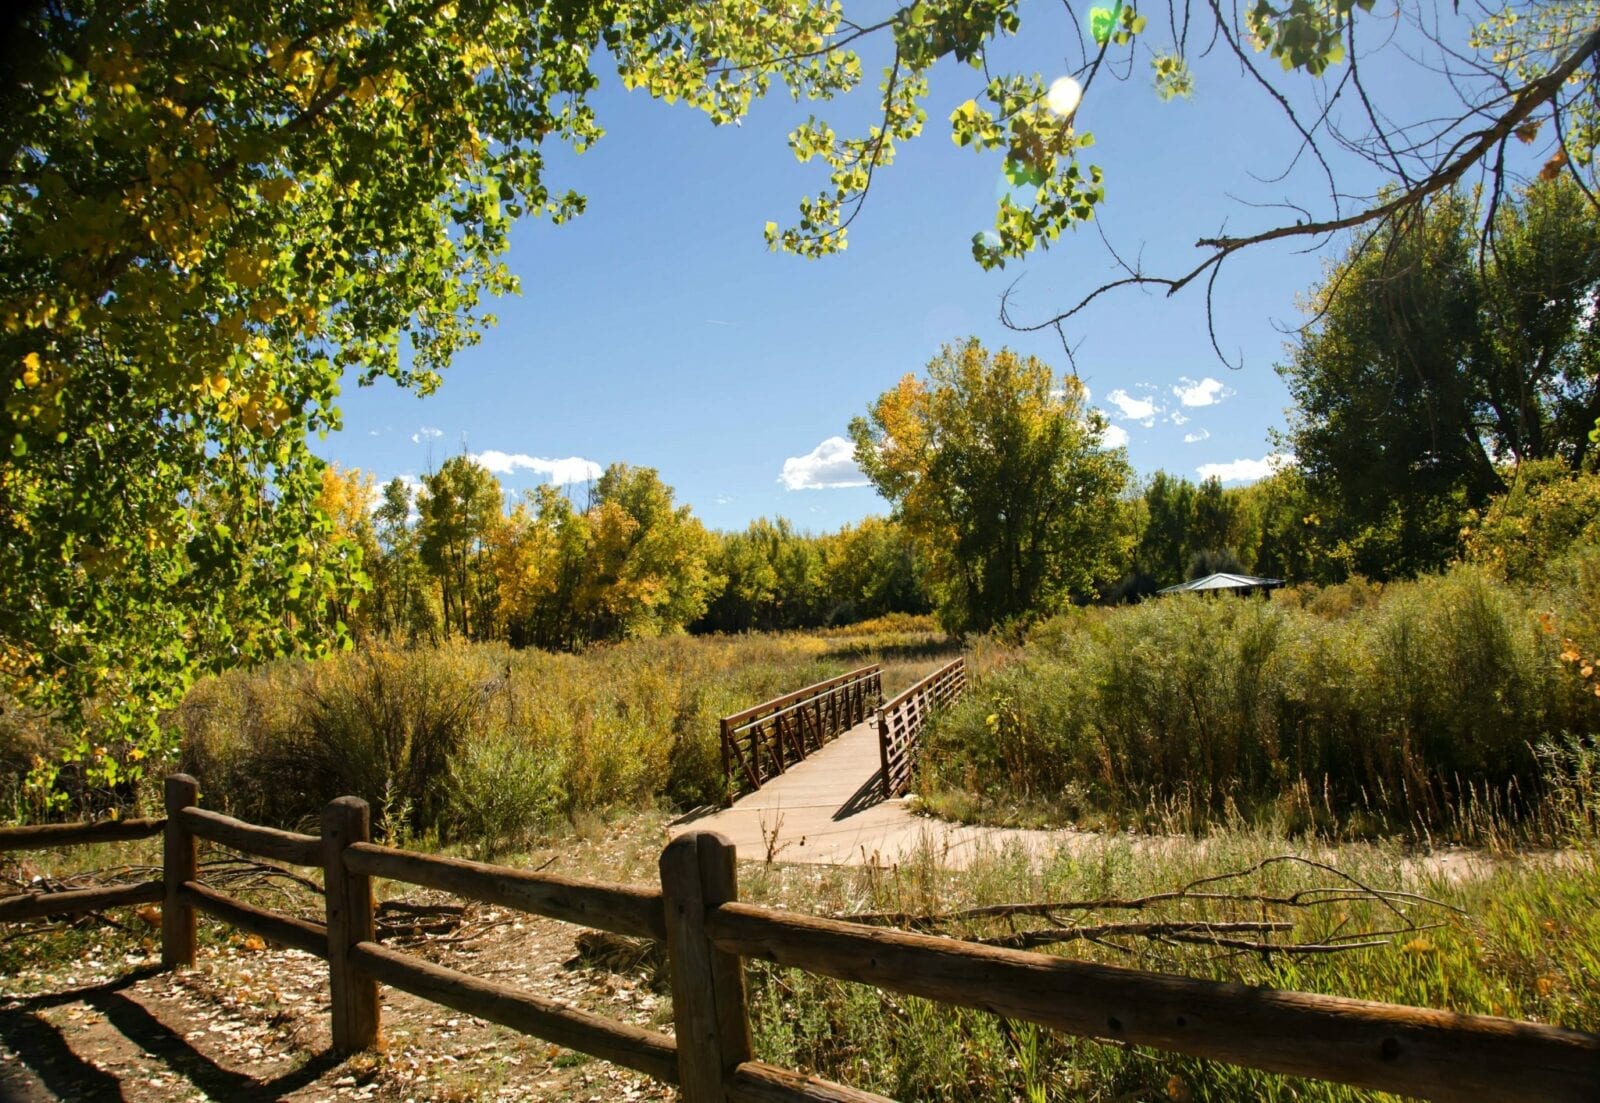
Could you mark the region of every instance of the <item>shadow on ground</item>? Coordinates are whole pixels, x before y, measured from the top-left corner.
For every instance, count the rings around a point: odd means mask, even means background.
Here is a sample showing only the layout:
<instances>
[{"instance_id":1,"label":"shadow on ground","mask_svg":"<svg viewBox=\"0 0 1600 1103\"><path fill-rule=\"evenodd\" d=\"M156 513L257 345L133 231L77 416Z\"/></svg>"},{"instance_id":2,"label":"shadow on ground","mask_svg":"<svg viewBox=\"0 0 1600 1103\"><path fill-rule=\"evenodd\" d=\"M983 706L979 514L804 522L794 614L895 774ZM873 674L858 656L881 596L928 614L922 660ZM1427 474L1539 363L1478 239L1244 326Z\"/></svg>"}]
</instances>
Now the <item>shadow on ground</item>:
<instances>
[{"instance_id":1,"label":"shadow on ground","mask_svg":"<svg viewBox=\"0 0 1600 1103\"><path fill-rule=\"evenodd\" d=\"M138 982L161 974L161 968L138 969L110 982L13 1000L0 1009L0 1046L16 1056L16 1062L0 1072L0 1103L39 1103L55 1099L100 1103L128 1099L121 1078L91 1062L97 1050L143 1053L207 1097L238 1103L268 1103L312 1083L338 1063L330 1053L324 1053L278 1077L262 1080L225 1068L195 1048L185 1036L127 993ZM52 1008L82 1003L105 1018L105 1025L94 1030L79 1025L66 1032L42 1015ZM117 1045L108 1031L126 1040L126 1046Z\"/></svg>"}]
</instances>

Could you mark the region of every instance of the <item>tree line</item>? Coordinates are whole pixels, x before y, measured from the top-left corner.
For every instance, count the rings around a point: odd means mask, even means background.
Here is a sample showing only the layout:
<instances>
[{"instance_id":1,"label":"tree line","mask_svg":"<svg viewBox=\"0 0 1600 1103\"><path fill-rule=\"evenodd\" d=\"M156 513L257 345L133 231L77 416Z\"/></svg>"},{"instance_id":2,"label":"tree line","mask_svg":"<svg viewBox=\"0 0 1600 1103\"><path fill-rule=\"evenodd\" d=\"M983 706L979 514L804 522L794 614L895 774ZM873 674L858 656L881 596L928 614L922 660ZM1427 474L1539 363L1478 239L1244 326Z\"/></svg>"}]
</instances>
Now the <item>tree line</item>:
<instances>
[{"instance_id":1,"label":"tree line","mask_svg":"<svg viewBox=\"0 0 1600 1103\"><path fill-rule=\"evenodd\" d=\"M575 649L593 643L685 631L772 631L849 623L893 613L924 614L931 609L924 558L902 525L876 516L819 536L799 531L786 520L757 519L738 532L709 531L653 469L616 463L584 488L537 487L507 508L505 491L489 469L465 455L449 458L414 490L399 477L378 489L366 473L331 466L324 470L319 506L333 522L325 535L329 546L353 550L362 565L364 591L337 613L358 640L380 637L410 643L495 640L551 650Z\"/></svg>"}]
</instances>

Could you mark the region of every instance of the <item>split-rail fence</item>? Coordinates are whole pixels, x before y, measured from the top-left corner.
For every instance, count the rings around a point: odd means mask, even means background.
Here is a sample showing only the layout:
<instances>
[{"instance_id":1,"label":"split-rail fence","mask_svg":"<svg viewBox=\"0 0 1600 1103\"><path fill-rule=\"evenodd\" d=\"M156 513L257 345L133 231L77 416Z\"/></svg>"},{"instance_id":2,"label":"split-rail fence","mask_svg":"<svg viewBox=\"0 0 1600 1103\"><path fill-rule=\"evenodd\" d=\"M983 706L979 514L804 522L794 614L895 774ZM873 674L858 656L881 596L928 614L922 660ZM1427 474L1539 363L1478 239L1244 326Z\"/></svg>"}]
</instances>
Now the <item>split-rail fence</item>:
<instances>
[{"instance_id":1,"label":"split-rail fence","mask_svg":"<svg viewBox=\"0 0 1600 1103\"><path fill-rule=\"evenodd\" d=\"M842 733L865 720L882 698L880 665L871 664L747 708L720 720L722 758L729 804L738 794L753 791L815 752Z\"/></svg>"},{"instance_id":2,"label":"split-rail fence","mask_svg":"<svg viewBox=\"0 0 1600 1103\"><path fill-rule=\"evenodd\" d=\"M369 842L367 803L347 796L327 805L320 837L266 828L199 808L195 780L179 774L166 779L166 819L0 829L0 852L164 836L163 878L134 885L0 898L0 921L6 922L141 903L162 903L162 961L174 969L195 963L197 911L328 961L334 1049L345 1054L376 1045L380 1036L380 983L676 1084L685 1103L882 1103L884 1097L761 1062L753 1057L743 961L752 958L1020 1020L1075 1034L1438 1100L1593 1100L1600 1096L1600 1036L1539 1024L1168 975L830 920L738 901L734 848L714 832L685 833L668 844L660 859L660 887L604 884L394 849ZM620 1023L531 992L436 965L378 944L374 927L374 877L416 884L569 922L665 942L671 970L674 1036ZM324 869L326 913L320 924L254 906L208 887L199 880L196 841L202 839L266 858Z\"/></svg>"}]
</instances>

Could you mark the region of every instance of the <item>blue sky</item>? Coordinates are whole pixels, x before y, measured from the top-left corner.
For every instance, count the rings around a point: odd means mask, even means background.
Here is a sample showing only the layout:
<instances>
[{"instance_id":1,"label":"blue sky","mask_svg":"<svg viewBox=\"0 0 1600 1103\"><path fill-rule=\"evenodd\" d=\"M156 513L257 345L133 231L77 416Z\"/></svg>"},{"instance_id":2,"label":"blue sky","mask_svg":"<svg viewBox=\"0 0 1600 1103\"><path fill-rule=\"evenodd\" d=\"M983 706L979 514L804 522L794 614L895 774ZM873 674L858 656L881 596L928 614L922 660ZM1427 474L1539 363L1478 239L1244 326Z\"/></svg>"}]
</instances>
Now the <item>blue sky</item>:
<instances>
[{"instance_id":1,"label":"blue sky","mask_svg":"<svg viewBox=\"0 0 1600 1103\"><path fill-rule=\"evenodd\" d=\"M1010 333L997 320L1000 295L1020 276L1012 307L1019 321L1047 317L1117 273L1098 232L1086 227L1033 258L987 274L970 257L971 236L991 226L1002 159L953 146L946 120L953 107L982 91L982 75L948 62L934 72L926 132L879 175L843 255L812 261L767 252L761 234L767 219L788 224L799 198L823 184L821 164L799 165L785 144L787 132L813 110L843 131L868 119L872 89L852 103L762 102L740 127L713 128L699 113L624 92L609 73L594 101L607 136L585 155L553 154L546 182L586 193L589 212L567 226L519 223L508 260L524 291L495 305L501 323L455 362L438 393L422 400L387 383L344 391L345 428L320 445L324 456L383 479L420 476L460 450L478 455L513 490L619 461L654 467L710 527L739 528L757 516L787 516L802 528L821 532L889 507L857 479L834 438L901 374L920 371L942 344L970 335L1068 366L1055 333ZM1207 338L1203 287L1170 298L1128 289L1101 300L1069 327L1080 375L1142 476L1161 468L1190 477L1257 471L1290 400L1273 368L1298 312L1295 299L1315 282L1327 257L1294 245L1259 248L1228 263L1216 289L1217 338L1239 369L1218 361ZM1120 251L1167 275L1196 263L1196 237L1275 226L1283 213L1248 206L1294 197L1327 214L1326 186L1307 158L1279 180L1299 140L1273 105L1218 51L1196 65L1194 98L1160 103L1142 58L1124 83L1098 78L1075 119L1098 139L1085 158L1107 172L1100 226ZM1060 7L1024 3L1022 34L991 51L990 66L1064 75L1077 49ZM1410 67L1372 65L1368 92L1418 104ZM1336 164L1345 191L1370 192L1379 179L1367 165ZM1317 82L1292 74L1282 84L1305 97Z\"/></svg>"}]
</instances>

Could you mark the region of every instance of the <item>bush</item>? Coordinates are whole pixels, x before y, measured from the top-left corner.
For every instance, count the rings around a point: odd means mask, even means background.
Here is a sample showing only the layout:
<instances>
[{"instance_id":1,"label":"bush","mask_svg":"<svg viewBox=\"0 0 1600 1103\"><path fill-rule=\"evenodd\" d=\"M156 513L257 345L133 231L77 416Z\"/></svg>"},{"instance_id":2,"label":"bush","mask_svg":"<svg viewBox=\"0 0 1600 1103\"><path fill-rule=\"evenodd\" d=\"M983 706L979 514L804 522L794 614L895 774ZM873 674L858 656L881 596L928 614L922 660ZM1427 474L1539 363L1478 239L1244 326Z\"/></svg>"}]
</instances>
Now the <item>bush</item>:
<instances>
[{"instance_id":1,"label":"bush","mask_svg":"<svg viewBox=\"0 0 1600 1103\"><path fill-rule=\"evenodd\" d=\"M1509 489L1472 517L1461 537L1467 560L1487 567L1503 577L1527 583L1543 577L1547 565L1580 548L1594 549L1600 542L1600 473L1573 473L1558 458L1526 462L1514 474Z\"/></svg>"},{"instance_id":2,"label":"bush","mask_svg":"<svg viewBox=\"0 0 1600 1103\"><path fill-rule=\"evenodd\" d=\"M580 655L511 650L495 643L406 650L377 647L312 663L288 662L205 680L192 691L173 717L183 734L183 766L200 779L207 804L257 822L312 827L328 799L353 793L372 803L375 830L392 838L422 835L468 842L489 853L579 811L665 799L681 806L720 802L724 794L717 717L841 671L828 642L807 636L733 638L663 638L599 647Z\"/></svg>"},{"instance_id":3,"label":"bush","mask_svg":"<svg viewBox=\"0 0 1600 1103\"><path fill-rule=\"evenodd\" d=\"M491 860L502 848L515 847L554 822L566 806L565 777L567 765L559 749L542 746L499 728L469 740L450 764L448 821L458 837L474 843L482 860Z\"/></svg>"},{"instance_id":4,"label":"bush","mask_svg":"<svg viewBox=\"0 0 1600 1103\"><path fill-rule=\"evenodd\" d=\"M1474 831L1464 803L1477 800L1512 818L1530 812L1544 789L1534 747L1570 734L1600 731L1600 703L1559 661L1560 639L1529 611L1527 597L1476 570L1463 568L1441 577L1340 595L1325 605L1343 607L1342 615L1326 617L1290 602L1180 595L1129 608L1061 617L1036 629L1018 659L977 673L968 699L937 720L929 733L922 793L958 790L995 810L1052 802L1078 820L1090 815L1191 828L1243 814L1291 828L1360 833L1401 828L1460 836Z\"/></svg>"}]
</instances>

